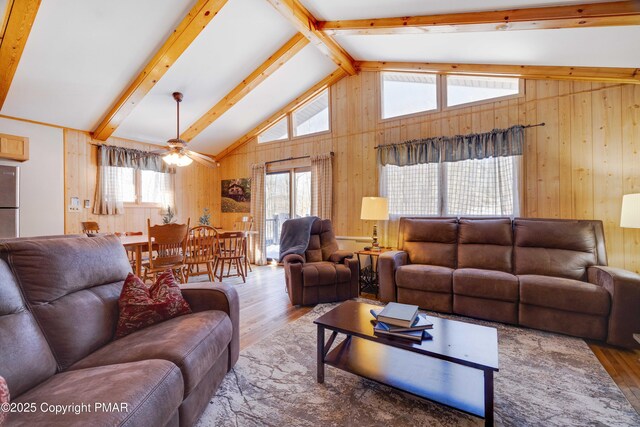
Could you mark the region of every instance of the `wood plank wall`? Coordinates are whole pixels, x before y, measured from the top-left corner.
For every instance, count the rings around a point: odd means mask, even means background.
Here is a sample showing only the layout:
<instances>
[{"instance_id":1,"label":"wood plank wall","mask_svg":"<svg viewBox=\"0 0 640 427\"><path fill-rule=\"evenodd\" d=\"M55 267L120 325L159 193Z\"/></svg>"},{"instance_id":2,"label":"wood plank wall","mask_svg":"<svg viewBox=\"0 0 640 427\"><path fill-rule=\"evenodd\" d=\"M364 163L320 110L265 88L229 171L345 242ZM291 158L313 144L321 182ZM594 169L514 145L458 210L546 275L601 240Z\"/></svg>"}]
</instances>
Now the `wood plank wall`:
<instances>
[{"instance_id":1,"label":"wood plank wall","mask_svg":"<svg viewBox=\"0 0 640 427\"><path fill-rule=\"evenodd\" d=\"M376 195L378 177L374 146L416 138L482 132L513 125L545 122L547 126L527 129L524 162L524 196L523 216L532 217L598 219L604 221L610 265L621 267L640 272L640 230L619 228L619 219L622 194L640 192L640 85L624 85L545 80L530 80L525 82L526 95L520 98L394 120L381 121L379 111L379 72L363 72L358 75L345 78L331 88L331 132L291 141L258 144L255 139L240 147L221 161L220 173L215 186L215 222L230 228L238 215L220 213L220 179L248 177L252 163L334 151L334 224L338 235L369 235L372 223L359 219L361 197Z\"/></svg>"},{"instance_id":2,"label":"wood plank wall","mask_svg":"<svg viewBox=\"0 0 640 427\"><path fill-rule=\"evenodd\" d=\"M93 141L88 133L74 130L65 129L64 134L65 156L65 210L71 197L79 197L81 201L89 199L93 208L97 171L97 146L91 145ZM194 163L187 167L177 169L175 185L176 195L176 215L178 223L190 218L192 224L197 223L205 206L213 211L214 201L213 186L216 181L216 170ZM126 207L123 215L93 215L90 209L82 208L80 212L65 212L65 233L70 234L81 232L81 221L95 221L99 223L101 231L110 232L145 231L147 226L147 218L151 218L152 223L161 223L162 216L159 208ZM112 137L105 142L109 145L122 146L138 149L158 149L158 146Z\"/></svg>"}]
</instances>

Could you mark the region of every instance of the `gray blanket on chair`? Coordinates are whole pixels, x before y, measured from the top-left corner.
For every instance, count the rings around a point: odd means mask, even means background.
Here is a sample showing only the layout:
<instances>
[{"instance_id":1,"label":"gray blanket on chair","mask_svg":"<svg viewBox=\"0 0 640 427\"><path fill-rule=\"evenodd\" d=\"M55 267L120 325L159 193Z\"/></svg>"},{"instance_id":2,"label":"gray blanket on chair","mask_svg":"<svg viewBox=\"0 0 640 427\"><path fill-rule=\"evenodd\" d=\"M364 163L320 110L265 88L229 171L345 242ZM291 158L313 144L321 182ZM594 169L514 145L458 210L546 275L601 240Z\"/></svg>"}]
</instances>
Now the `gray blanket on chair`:
<instances>
[{"instance_id":1,"label":"gray blanket on chair","mask_svg":"<svg viewBox=\"0 0 640 427\"><path fill-rule=\"evenodd\" d=\"M314 222L319 217L312 216L308 217L304 217L291 219L285 221L282 226L280 242L279 262L282 262L285 256L291 254L295 254L304 255L309 243L311 229Z\"/></svg>"}]
</instances>

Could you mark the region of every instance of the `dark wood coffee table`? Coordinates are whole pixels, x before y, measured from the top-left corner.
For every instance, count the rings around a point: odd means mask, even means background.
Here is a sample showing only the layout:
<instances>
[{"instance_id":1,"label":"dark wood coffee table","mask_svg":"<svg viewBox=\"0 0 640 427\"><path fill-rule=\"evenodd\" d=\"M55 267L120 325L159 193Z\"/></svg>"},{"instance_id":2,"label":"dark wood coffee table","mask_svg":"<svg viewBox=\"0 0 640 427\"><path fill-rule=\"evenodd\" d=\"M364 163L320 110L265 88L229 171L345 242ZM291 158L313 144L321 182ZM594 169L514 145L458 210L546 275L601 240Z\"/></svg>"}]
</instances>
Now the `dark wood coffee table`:
<instances>
[{"instance_id":1,"label":"dark wood coffee table","mask_svg":"<svg viewBox=\"0 0 640 427\"><path fill-rule=\"evenodd\" d=\"M446 405L485 419L485 425L493 425L494 387L493 376L498 370L498 356L497 329L430 316L435 328L428 331L434 339L415 343L407 340L381 337L374 335L369 309L381 307L353 301L347 301L313 321L317 326L317 382L324 383L324 368L325 364L427 399ZM332 346L339 332L348 336L332 350ZM332 334L325 344L325 329L331 330Z\"/></svg>"}]
</instances>

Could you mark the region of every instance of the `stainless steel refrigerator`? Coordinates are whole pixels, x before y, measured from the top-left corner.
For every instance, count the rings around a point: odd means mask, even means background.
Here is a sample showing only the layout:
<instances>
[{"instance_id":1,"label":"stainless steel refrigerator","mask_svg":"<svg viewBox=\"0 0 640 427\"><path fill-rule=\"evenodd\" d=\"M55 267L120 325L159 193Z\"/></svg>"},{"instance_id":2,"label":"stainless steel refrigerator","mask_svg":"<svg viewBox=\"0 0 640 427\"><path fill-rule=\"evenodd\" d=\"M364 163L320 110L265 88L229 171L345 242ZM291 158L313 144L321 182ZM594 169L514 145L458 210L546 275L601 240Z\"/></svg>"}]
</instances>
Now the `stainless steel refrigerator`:
<instances>
[{"instance_id":1,"label":"stainless steel refrigerator","mask_svg":"<svg viewBox=\"0 0 640 427\"><path fill-rule=\"evenodd\" d=\"M7 166L0 166L0 238L8 238L19 237L19 167Z\"/></svg>"}]
</instances>

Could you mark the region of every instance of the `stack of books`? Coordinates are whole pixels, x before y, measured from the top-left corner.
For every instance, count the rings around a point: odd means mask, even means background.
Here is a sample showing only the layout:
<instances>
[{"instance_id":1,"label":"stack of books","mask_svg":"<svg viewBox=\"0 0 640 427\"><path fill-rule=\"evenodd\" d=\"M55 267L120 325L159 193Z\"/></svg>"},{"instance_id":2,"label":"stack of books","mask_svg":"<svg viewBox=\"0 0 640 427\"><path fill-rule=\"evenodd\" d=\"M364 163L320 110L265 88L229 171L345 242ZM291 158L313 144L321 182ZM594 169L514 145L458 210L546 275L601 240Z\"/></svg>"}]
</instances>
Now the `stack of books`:
<instances>
[{"instance_id":1,"label":"stack of books","mask_svg":"<svg viewBox=\"0 0 640 427\"><path fill-rule=\"evenodd\" d=\"M424 313L419 313L418 306L390 302L382 310L371 310L374 319L374 333L377 335L408 339L416 342L420 342L424 339L432 339L433 337L425 330L433 328L433 323L430 322Z\"/></svg>"}]
</instances>

